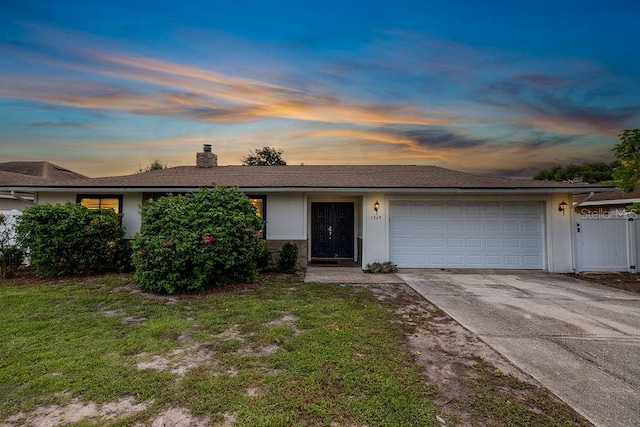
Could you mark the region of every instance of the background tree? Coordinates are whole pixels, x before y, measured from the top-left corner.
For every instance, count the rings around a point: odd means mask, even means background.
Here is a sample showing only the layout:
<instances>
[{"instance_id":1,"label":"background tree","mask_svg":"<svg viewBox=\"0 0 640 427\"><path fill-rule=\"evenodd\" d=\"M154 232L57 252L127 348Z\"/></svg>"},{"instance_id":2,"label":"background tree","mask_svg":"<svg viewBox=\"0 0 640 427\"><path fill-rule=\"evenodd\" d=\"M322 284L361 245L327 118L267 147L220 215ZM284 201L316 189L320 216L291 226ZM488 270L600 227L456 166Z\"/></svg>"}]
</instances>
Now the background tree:
<instances>
[{"instance_id":1,"label":"background tree","mask_svg":"<svg viewBox=\"0 0 640 427\"><path fill-rule=\"evenodd\" d=\"M620 161L617 160L610 163L600 162L579 164L572 164L561 166L554 166L540 171L532 178L536 180L543 180L564 182L573 181L579 178L588 183L598 183L612 180L614 172L620 165Z\"/></svg>"},{"instance_id":2,"label":"background tree","mask_svg":"<svg viewBox=\"0 0 640 427\"><path fill-rule=\"evenodd\" d=\"M150 172L151 171L164 169L168 167L168 165L164 163L157 159L155 159L152 163L144 168L140 168L137 172L138 173Z\"/></svg>"},{"instance_id":3,"label":"background tree","mask_svg":"<svg viewBox=\"0 0 640 427\"><path fill-rule=\"evenodd\" d=\"M244 166L285 166L286 163L282 157L283 152L282 150L266 146L261 149L256 149L248 155L240 160Z\"/></svg>"},{"instance_id":4,"label":"background tree","mask_svg":"<svg viewBox=\"0 0 640 427\"><path fill-rule=\"evenodd\" d=\"M620 142L614 148L615 157L620 161L621 165L617 168L614 174L615 183L626 192L631 192L636 188L640 179L640 129L624 130L619 136Z\"/></svg>"}]
</instances>

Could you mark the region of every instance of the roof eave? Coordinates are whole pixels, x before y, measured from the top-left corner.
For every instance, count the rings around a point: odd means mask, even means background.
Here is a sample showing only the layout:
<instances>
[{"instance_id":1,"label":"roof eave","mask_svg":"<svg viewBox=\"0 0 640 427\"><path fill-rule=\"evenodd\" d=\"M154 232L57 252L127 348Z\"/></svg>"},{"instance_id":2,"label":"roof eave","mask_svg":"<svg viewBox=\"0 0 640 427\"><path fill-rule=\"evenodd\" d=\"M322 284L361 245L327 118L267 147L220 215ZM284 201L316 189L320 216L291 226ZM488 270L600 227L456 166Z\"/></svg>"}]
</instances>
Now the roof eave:
<instances>
[{"instance_id":1,"label":"roof eave","mask_svg":"<svg viewBox=\"0 0 640 427\"><path fill-rule=\"evenodd\" d=\"M481 194L485 193L502 194L531 193L535 194L566 193L579 194L591 192L604 192L611 191L611 187L517 187L513 188L497 187L297 187L293 186L279 187L266 187L248 186L246 187L236 187L245 192L328 192L351 193L409 193L450 194ZM43 192L92 192L117 193L160 192L185 192L192 191L208 186L181 186L171 187L167 186L157 187L142 186L138 187L132 186L125 187L119 186L61 186L53 187L47 186L0 186L0 191L14 191L30 193Z\"/></svg>"}]
</instances>

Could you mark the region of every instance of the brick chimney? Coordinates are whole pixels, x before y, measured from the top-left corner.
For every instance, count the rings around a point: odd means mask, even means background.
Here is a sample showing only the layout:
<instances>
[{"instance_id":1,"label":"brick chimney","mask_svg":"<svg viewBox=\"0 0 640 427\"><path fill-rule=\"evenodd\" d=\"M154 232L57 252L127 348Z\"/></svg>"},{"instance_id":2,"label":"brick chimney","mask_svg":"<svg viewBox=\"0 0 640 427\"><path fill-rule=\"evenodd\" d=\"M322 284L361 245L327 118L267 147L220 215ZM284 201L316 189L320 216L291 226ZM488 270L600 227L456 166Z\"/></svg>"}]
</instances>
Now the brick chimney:
<instances>
[{"instance_id":1,"label":"brick chimney","mask_svg":"<svg viewBox=\"0 0 640 427\"><path fill-rule=\"evenodd\" d=\"M196 159L196 166L199 168L211 168L217 166L217 154L212 153L211 144L203 144L203 152L198 152Z\"/></svg>"}]
</instances>

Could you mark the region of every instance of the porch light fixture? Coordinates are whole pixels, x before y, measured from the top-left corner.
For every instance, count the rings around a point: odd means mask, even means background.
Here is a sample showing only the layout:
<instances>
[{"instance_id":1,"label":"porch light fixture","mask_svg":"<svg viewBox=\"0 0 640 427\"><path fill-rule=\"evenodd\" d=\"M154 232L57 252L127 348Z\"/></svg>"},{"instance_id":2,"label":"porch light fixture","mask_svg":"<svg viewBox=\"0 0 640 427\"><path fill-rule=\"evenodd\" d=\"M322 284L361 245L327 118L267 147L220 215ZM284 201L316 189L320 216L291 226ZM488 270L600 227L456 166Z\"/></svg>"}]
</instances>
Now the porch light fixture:
<instances>
[{"instance_id":1,"label":"porch light fixture","mask_svg":"<svg viewBox=\"0 0 640 427\"><path fill-rule=\"evenodd\" d=\"M562 212L563 216L565 215L565 211L568 205L564 200L559 204L558 211L561 212Z\"/></svg>"},{"instance_id":2,"label":"porch light fixture","mask_svg":"<svg viewBox=\"0 0 640 427\"><path fill-rule=\"evenodd\" d=\"M376 213L377 214L380 207L380 204L377 200L374 204L374 210Z\"/></svg>"}]
</instances>

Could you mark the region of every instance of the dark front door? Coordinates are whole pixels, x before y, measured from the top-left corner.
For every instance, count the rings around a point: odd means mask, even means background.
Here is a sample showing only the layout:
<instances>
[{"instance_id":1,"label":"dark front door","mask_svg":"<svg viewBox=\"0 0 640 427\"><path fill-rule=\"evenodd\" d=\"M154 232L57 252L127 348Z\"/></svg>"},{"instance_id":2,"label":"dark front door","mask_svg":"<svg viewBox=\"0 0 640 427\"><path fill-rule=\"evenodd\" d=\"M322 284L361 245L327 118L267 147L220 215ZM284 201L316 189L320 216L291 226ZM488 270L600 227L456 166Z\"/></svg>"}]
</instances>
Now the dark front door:
<instances>
[{"instance_id":1,"label":"dark front door","mask_svg":"<svg viewBox=\"0 0 640 427\"><path fill-rule=\"evenodd\" d=\"M311 227L312 231L311 242L312 246L311 255L312 258L353 258L354 254L354 207L353 203L311 203Z\"/></svg>"}]
</instances>

